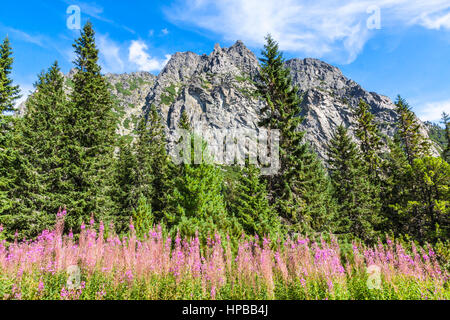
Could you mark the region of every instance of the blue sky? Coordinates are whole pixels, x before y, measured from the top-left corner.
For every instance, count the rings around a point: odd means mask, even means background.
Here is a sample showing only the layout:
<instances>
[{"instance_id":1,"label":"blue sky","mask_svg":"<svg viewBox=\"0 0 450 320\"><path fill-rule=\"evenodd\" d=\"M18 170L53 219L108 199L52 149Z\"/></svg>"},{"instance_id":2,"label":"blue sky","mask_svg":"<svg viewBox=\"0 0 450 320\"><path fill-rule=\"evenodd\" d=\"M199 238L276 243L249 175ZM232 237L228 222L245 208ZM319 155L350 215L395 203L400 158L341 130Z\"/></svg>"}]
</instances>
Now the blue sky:
<instances>
[{"instance_id":1,"label":"blue sky","mask_svg":"<svg viewBox=\"0 0 450 320\"><path fill-rule=\"evenodd\" d=\"M450 113L450 0L409 1L405 0L343 0L339 1L323 0L133 0L126 1L112 0L79 1L65 0L17 0L3 3L0 15L0 38L10 37L15 54L13 79L22 87L25 94L30 91L39 71L49 67L54 60L58 60L65 73L72 67L73 54L71 45L80 32L67 28L67 8L72 4L80 7L82 25L89 19L93 22L97 35L97 42L101 52L101 62L104 72L122 73L143 70L157 74L175 51L190 51L209 54L217 42L223 47L232 45L236 40L241 40L258 55L264 42L264 36L269 32L278 40L286 58L309 57L319 58L340 68L346 76L361 84L365 88L393 98L399 93L408 100L413 109L422 119L438 122L442 111Z\"/></svg>"}]
</instances>

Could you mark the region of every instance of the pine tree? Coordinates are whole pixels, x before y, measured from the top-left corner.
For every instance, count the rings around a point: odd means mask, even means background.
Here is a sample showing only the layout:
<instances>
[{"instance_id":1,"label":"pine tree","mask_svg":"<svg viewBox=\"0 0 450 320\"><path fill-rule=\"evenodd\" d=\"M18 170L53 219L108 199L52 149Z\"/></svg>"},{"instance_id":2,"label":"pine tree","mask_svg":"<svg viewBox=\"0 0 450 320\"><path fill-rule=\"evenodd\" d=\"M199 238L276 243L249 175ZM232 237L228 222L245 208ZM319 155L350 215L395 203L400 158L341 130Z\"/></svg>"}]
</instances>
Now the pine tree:
<instances>
[{"instance_id":1,"label":"pine tree","mask_svg":"<svg viewBox=\"0 0 450 320\"><path fill-rule=\"evenodd\" d=\"M14 103L21 96L19 95L20 91L19 86L13 84L13 80L11 79L12 65L14 60L12 56L13 53L10 44L9 38L7 36L3 42L0 46L0 115L2 115L6 112L15 112Z\"/></svg>"},{"instance_id":2,"label":"pine tree","mask_svg":"<svg viewBox=\"0 0 450 320\"><path fill-rule=\"evenodd\" d=\"M301 110L301 100L298 94L298 88L292 85L292 81L289 69L284 67L284 59L278 48L278 44L269 35L260 60L262 64L259 78L258 91L265 100L267 105L262 110L262 120L260 125L272 130L280 130L280 161L281 167L278 173L268 177L269 198L278 213L293 226L294 230L321 231L329 229L327 223L323 224L316 230L312 228L313 221L327 221L333 214L333 208L329 181L325 174L322 165L307 144L303 142L304 132L297 130L304 119L300 116Z\"/></svg>"},{"instance_id":3,"label":"pine tree","mask_svg":"<svg viewBox=\"0 0 450 320\"><path fill-rule=\"evenodd\" d=\"M373 182L378 182L380 173L381 160L380 156L382 143L379 131L377 125L374 120L374 115L370 112L369 105L361 99L355 111L355 116L357 123L355 133L360 142L361 153L369 170L368 173Z\"/></svg>"},{"instance_id":4,"label":"pine tree","mask_svg":"<svg viewBox=\"0 0 450 320\"><path fill-rule=\"evenodd\" d=\"M76 56L75 64L76 72L73 79L74 87L70 97L71 102L68 126L68 137L71 144L69 154L71 163L68 174L68 178L72 187L70 191L70 202L66 204L69 210L67 222L72 227L79 225L82 219L86 219L94 212L97 216L97 220L107 220L114 206L111 199L114 155L114 149L116 145L116 132L117 122L113 112L113 100L108 90L106 79L102 76L100 67L98 63L98 50L95 43L95 33L89 21L83 28L80 38L75 41L74 47Z\"/></svg>"},{"instance_id":5,"label":"pine tree","mask_svg":"<svg viewBox=\"0 0 450 320\"><path fill-rule=\"evenodd\" d=\"M152 212L152 208L147 199L143 196L141 196L138 201L136 209L133 209L133 221L137 236L141 238L145 237L153 227L154 223L154 217Z\"/></svg>"},{"instance_id":6,"label":"pine tree","mask_svg":"<svg viewBox=\"0 0 450 320\"><path fill-rule=\"evenodd\" d=\"M450 235L450 165L441 158L427 157L422 157L414 160L409 173L410 180L414 185L409 194L405 197L407 202L402 206L397 205L396 208L401 216L403 216L406 220L404 232L412 236L422 243L426 241L434 243L438 240L446 241Z\"/></svg>"},{"instance_id":7,"label":"pine tree","mask_svg":"<svg viewBox=\"0 0 450 320\"><path fill-rule=\"evenodd\" d=\"M133 211L139 206L138 202L142 197L152 209L153 214L156 218L161 219L163 214L162 213L166 205L166 192L168 185L169 160L167 155L164 129L159 115L154 104L150 109L147 117L143 116L139 121L136 134L136 141L130 144L123 142L120 147L117 170L115 198L119 208L120 215L123 219L121 225L126 227L127 219Z\"/></svg>"},{"instance_id":8,"label":"pine tree","mask_svg":"<svg viewBox=\"0 0 450 320\"><path fill-rule=\"evenodd\" d=\"M6 37L0 47L0 224L7 223L5 215L11 212L14 202L14 197L11 193L11 190L19 179L18 172L22 163L17 152L15 145L15 138L16 134L15 125L19 120L14 118L10 113L14 111L14 103L19 97L19 87L14 85L11 76L13 60L12 51L9 40Z\"/></svg>"},{"instance_id":9,"label":"pine tree","mask_svg":"<svg viewBox=\"0 0 450 320\"><path fill-rule=\"evenodd\" d=\"M123 137L119 141L119 148L118 157L116 162L115 179L115 185L113 198L116 204L117 213L114 219L115 228L117 232L127 232L129 219L133 211L136 207L137 201L140 198L136 198L135 187L137 180L137 169L138 165L136 155L135 145L131 142L131 143Z\"/></svg>"},{"instance_id":10,"label":"pine tree","mask_svg":"<svg viewBox=\"0 0 450 320\"><path fill-rule=\"evenodd\" d=\"M68 162L64 162L67 142L65 132L65 123L68 113L68 106L64 86L64 79L56 61L46 73L39 74L35 87L35 93L27 100L26 107L27 111L22 121L18 122L17 129L20 133L17 139L16 146L20 154L21 164L18 170L19 177L11 191L15 200L14 212L12 218L14 228L18 228L24 236L30 237L35 236L41 231L54 225L55 221L55 214L66 200L65 185L66 169Z\"/></svg>"},{"instance_id":11,"label":"pine tree","mask_svg":"<svg viewBox=\"0 0 450 320\"><path fill-rule=\"evenodd\" d=\"M446 114L448 113L443 112L442 117L442 124L444 125L446 141L446 145L444 150L443 151L442 156L443 154L443 159L448 163L450 163L450 115Z\"/></svg>"},{"instance_id":12,"label":"pine tree","mask_svg":"<svg viewBox=\"0 0 450 320\"><path fill-rule=\"evenodd\" d=\"M169 228L174 236L178 231L184 237L193 237L198 232L204 242L208 236L213 236L217 232L223 235L238 236L242 233L242 229L234 216L227 212L225 203L222 192L224 187L222 170L206 160L209 159L206 143L202 141L201 158L201 164L193 164L194 158L193 154L194 150L194 134L191 129L191 163L184 163L177 167L173 167L171 186L167 196L167 206L164 212L165 216L163 221ZM184 123L179 123L186 128L191 128L189 121L185 118Z\"/></svg>"},{"instance_id":13,"label":"pine tree","mask_svg":"<svg viewBox=\"0 0 450 320\"><path fill-rule=\"evenodd\" d=\"M188 116L185 110L183 110L180 117L179 125L180 129L186 130L188 131L192 130L190 121L189 120Z\"/></svg>"},{"instance_id":14,"label":"pine tree","mask_svg":"<svg viewBox=\"0 0 450 320\"><path fill-rule=\"evenodd\" d=\"M398 126L398 132L403 149L404 148L409 164L412 165L414 160L422 156L429 155L429 149L430 145L426 140L420 133L420 125L417 120L414 114L411 110L407 102L399 95L396 102L396 111L399 118L397 126Z\"/></svg>"},{"instance_id":15,"label":"pine tree","mask_svg":"<svg viewBox=\"0 0 450 320\"><path fill-rule=\"evenodd\" d=\"M348 131L344 126L340 125L329 144L329 154L330 172L334 188L335 197L338 203L337 233L350 234L366 241L374 240L377 233L375 229L382 222L379 213L379 202L374 199L374 188L369 179L368 180L367 169L360 159L357 146L348 135Z\"/></svg>"},{"instance_id":16,"label":"pine tree","mask_svg":"<svg viewBox=\"0 0 450 320\"><path fill-rule=\"evenodd\" d=\"M146 120L146 124L141 123L138 130L137 155L137 160L141 167L140 171L138 171L138 185L146 189L137 192L145 196L151 203L154 213L162 218L162 212L165 206L165 191L167 188L167 183L169 167L169 160L166 149L166 138L162 121L157 111L156 106L152 105L148 113ZM148 184L148 188L144 187Z\"/></svg>"},{"instance_id":17,"label":"pine tree","mask_svg":"<svg viewBox=\"0 0 450 320\"><path fill-rule=\"evenodd\" d=\"M410 187L410 180L408 174L409 163L403 148L401 144L399 135L395 134L394 139L388 139L388 146L389 150L386 154L384 161L382 163L383 178L381 180L381 194L382 212L387 219L386 224L384 229L399 234L405 224L405 222L395 209L395 204L405 204Z\"/></svg>"},{"instance_id":18,"label":"pine tree","mask_svg":"<svg viewBox=\"0 0 450 320\"><path fill-rule=\"evenodd\" d=\"M246 234L251 235L257 235L261 237L269 235L275 238L281 233L281 223L276 213L269 204L265 181L261 181L260 175L260 171L255 165L249 164L247 159L245 166L240 170L238 180L233 192L237 196L229 206L231 211L243 227Z\"/></svg>"}]
</instances>

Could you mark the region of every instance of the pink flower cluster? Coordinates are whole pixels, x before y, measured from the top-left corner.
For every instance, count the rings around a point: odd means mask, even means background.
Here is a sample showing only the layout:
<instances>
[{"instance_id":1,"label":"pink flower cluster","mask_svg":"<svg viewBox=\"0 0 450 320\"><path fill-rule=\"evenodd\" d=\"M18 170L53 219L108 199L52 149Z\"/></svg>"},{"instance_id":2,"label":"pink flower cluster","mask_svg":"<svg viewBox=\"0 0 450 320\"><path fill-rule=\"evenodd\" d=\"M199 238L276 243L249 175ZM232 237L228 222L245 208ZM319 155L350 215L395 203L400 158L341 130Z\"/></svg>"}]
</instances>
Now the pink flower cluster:
<instances>
[{"instance_id":1,"label":"pink flower cluster","mask_svg":"<svg viewBox=\"0 0 450 320\"><path fill-rule=\"evenodd\" d=\"M264 283L270 295L275 291L276 279L281 279L284 283L297 282L306 288L307 282L313 279L323 280L331 293L337 286L344 286L348 278L359 272L364 273L368 266L375 265L380 267L383 281L393 281L398 277L406 277L420 281L432 281L441 286L448 280L448 274L441 269L431 248L425 249L412 246L412 253L407 253L400 243L390 241L372 248L368 248L359 244L353 244L353 261L343 261L340 247L336 240L315 242L307 238L291 239L284 242L272 242L268 239L250 241L243 237L237 249L237 254L233 255L229 238L223 241L218 234L209 239L207 245L202 248L198 237L182 240L178 235L173 244L171 238L164 238L161 227L157 227L150 231L144 239L138 239L133 228L129 237L121 238L115 234L105 237L103 223L97 232L94 228L94 221L91 219L89 226L82 228L79 240L75 242L72 234L63 236L64 219L67 213L63 211L58 214L57 223L53 231L46 230L34 241L13 242L8 247L5 242L0 243L0 271L9 274L15 274L18 278L24 273L39 270L42 274L64 272L69 266L78 265L84 274L91 275L96 272L112 275L117 283L131 283L137 279L171 275L180 281L187 277L201 281L205 292L209 292L214 300L220 288L226 283L237 282L255 286ZM71 292L63 288L60 296L65 299L77 296L80 292ZM98 297L104 297L105 291L98 292ZM39 290L45 290L42 281L39 286Z\"/></svg>"}]
</instances>

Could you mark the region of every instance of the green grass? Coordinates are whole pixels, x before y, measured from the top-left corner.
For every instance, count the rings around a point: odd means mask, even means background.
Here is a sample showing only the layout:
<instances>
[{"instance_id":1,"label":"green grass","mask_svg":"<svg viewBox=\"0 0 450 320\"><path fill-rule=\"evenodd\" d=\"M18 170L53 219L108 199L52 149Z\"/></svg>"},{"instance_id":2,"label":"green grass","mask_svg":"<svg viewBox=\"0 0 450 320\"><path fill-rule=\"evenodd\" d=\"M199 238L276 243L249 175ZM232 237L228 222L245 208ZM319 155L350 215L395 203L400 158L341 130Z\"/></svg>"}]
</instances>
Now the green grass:
<instances>
[{"instance_id":1,"label":"green grass","mask_svg":"<svg viewBox=\"0 0 450 320\"><path fill-rule=\"evenodd\" d=\"M189 276L177 277L172 274L162 275L151 275L140 278L127 277L123 271L115 270L109 274L98 272L81 275L81 289L72 291L65 291L67 276L65 272L53 273L25 273L19 277L9 278L4 275L0 275L0 299L27 300L171 300L211 300L211 287L207 286L206 290L200 279ZM285 283L280 275L275 274L274 279L274 288L268 288L263 280L256 277L242 281L228 281L216 291L215 300L265 300L269 299L282 300L405 300L432 299L450 299L448 284L444 290L435 287L433 283L420 283L407 278L397 279L393 285L382 282L381 289L368 289L366 276L357 274L340 283L335 283L331 289L325 279L308 279L304 282L300 279ZM41 281L41 289L38 288Z\"/></svg>"}]
</instances>

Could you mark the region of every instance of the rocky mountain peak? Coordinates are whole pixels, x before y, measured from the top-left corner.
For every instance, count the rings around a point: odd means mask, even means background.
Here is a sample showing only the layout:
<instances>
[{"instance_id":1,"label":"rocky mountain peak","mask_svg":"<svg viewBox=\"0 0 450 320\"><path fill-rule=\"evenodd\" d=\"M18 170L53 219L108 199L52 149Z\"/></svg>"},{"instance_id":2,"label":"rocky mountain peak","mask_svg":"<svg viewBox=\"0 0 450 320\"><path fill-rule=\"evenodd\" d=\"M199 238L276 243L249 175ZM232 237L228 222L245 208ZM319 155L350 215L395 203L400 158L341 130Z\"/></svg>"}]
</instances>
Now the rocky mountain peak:
<instances>
[{"instance_id":1,"label":"rocky mountain peak","mask_svg":"<svg viewBox=\"0 0 450 320\"><path fill-rule=\"evenodd\" d=\"M340 90L354 83L352 81L346 78L338 68L320 60L311 58L299 59L297 58L286 61L286 66L291 69L291 74L294 82L298 85L300 90L303 92L309 89L317 87L326 87L331 89Z\"/></svg>"},{"instance_id":2,"label":"rocky mountain peak","mask_svg":"<svg viewBox=\"0 0 450 320\"><path fill-rule=\"evenodd\" d=\"M125 135L131 134L140 116L145 115L152 104L156 106L166 126L169 151L173 150L173 142L177 139L175 135L181 113L185 110L194 127L208 129L257 129L260 118L260 111L265 102L256 95L254 81L260 70L258 60L254 53L247 48L241 40L229 47L224 49L218 43L209 55L201 55L191 52L179 52L174 54L158 76L143 72L117 75L113 74L106 75L112 93L115 97L118 106L116 110L121 120L118 133ZM353 132L355 127L354 110L361 98L368 103L383 134L392 137L396 130L397 117L394 104L388 97L366 90L352 80L345 77L338 68L318 59L308 58L287 60L286 65L291 71L293 83L298 86L303 99L302 106L302 115L305 120L299 130L306 130L305 140L309 141L322 159L327 160L327 145L338 125L343 124ZM423 135L428 136L427 128L420 121ZM74 70L66 76L69 88ZM434 154L439 154L436 148Z\"/></svg>"}]
</instances>

